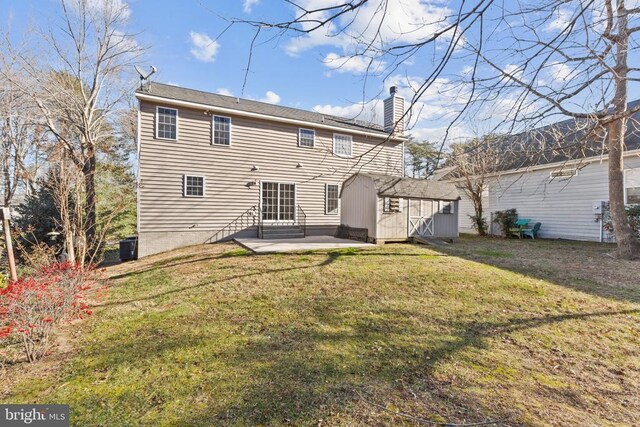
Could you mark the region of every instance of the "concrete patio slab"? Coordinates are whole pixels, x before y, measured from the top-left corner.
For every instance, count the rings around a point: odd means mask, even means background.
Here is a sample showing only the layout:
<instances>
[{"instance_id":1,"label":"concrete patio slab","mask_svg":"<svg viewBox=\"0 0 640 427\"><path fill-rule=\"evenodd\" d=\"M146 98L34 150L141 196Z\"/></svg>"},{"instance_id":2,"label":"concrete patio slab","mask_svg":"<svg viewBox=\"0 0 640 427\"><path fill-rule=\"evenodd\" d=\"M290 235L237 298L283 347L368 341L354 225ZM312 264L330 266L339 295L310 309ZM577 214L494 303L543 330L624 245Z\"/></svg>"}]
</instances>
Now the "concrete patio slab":
<instances>
[{"instance_id":1,"label":"concrete patio slab","mask_svg":"<svg viewBox=\"0 0 640 427\"><path fill-rule=\"evenodd\" d=\"M312 250L337 249L342 248L370 248L376 245L353 240L336 238L331 236L309 236L302 238L280 239L239 238L233 240L239 244L257 254L278 253L295 251Z\"/></svg>"}]
</instances>

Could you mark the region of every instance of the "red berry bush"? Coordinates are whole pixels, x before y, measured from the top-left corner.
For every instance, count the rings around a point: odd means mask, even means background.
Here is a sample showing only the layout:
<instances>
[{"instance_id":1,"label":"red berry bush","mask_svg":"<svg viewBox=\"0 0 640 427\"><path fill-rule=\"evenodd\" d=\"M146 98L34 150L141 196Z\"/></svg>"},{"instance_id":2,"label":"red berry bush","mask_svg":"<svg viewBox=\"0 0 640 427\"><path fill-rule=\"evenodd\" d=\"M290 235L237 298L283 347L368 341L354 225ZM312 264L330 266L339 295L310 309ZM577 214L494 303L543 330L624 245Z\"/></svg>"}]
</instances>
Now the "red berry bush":
<instances>
[{"instance_id":1,"label":"red berry bush","mask_svg":"<svg viewBox=\"0 0 640 427\"><path fill-rule=\"evenodd\" d=\"M87 292L94 288L97 282L95 269L65 262L55 264L42 268L39 274L22 278L9 284L6 288L0 289L0 343L20 341L29 362L33 362L44 356L50 348L50 335L55 325L93 314L87 303Z\"/></svg>"}]
</instances>

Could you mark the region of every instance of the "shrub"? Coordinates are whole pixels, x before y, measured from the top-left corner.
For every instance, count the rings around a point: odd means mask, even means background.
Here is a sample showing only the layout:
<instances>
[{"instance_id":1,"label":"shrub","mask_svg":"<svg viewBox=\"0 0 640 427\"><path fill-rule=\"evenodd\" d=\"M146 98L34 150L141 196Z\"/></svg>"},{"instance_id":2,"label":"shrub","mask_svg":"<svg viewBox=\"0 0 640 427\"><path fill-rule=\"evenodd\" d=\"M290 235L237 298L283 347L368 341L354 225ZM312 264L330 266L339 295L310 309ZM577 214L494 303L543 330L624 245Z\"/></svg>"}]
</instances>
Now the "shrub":
<instances>
[{"instance_id":1,"label":"shrub","mask_svg":"<svg viewBox=\"0 0 640 427\"><path fill-rule=\"evenodd\" d=\"M95 285L95 273L93 269L87 269L66 262L43 267L38 275L26 277L10 283L6 288L0 289L0 341L12 341L18 339L21 344L29 362L33 362L44 356L50 348L50 335L53 327L61 322L84 317L92 314L86 301L86 293Z\"/></svg>"},{"instance_id":2,"label":"shrub","mask_svg":"<svg viewBox=\"0 0 640 427\"><path fill-rule=\"evenodd\" d=\"M486 235L488 226L487 223L486 218L482 216L470 215L469 216L472 222L472 225L479 235L484 236Z\"/></svg>"},{"instance_id":3,"label":"shrub","mask_svg":"<svg viewBox=\"0 0 640 427\"><path fill-rule=\"evenodd\" d=\"M509 237L509 230L515 226L515 223L518 219L517 209L506 209L508 210L494 212L493 222L499 225L503 233L504 237Z\"/></svg>"},{"instance_id":4,"label":"shrub","mask_svg":"<svg viewBox=\"0 0 640 427\"><path fill-rule=\"evenodd\" d=\"M630 205L625 208L629 221L631 228L634 230L637 237L640 238L640 204L633 204L635 205ZM605 214L603 225L603 229L608 232L613 233L614 231L613 223L609 214Z\"/></svg>"}]
</instances>

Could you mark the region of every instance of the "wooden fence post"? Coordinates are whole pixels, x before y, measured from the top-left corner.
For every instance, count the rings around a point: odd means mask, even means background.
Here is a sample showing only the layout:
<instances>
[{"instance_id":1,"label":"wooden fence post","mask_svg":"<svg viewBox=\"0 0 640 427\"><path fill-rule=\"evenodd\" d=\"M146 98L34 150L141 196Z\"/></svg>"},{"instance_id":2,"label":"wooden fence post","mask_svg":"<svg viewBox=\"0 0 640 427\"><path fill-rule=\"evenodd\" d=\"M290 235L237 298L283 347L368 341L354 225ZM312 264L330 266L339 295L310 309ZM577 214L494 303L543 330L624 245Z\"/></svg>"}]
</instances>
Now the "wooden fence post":
<instances>
[{"instance_id":1,"label":"wooden fence post","mask_svg":"<svg viewBox=\"0 0 640 427\"><path fill-rule=\"evenodd\" d=\"M17 281L17 275L14 255L11 237L10 232L10 226L9 222L10 218L10 209L7 207L3 207L1 210L1 214L7 252L7 256L9 265L10 273L10 277L12 281Z\"/></svg>"}]
</instances>

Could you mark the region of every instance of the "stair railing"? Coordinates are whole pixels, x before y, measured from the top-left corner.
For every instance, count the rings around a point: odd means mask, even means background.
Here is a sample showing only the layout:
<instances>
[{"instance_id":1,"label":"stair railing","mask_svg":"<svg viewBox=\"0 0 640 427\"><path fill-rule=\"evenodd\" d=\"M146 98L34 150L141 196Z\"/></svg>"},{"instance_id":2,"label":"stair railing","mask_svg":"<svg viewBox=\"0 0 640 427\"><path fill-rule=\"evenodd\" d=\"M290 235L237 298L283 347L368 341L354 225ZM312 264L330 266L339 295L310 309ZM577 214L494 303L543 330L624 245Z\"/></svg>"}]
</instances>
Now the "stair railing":
<instances>
[{"instance_id":1,"label":"stair railing","mask_svg":"<svg viewBox=\"0 0 640 427\"><path fill-rule=\"evenodd\" d=\"M261 219L260 207L254 205L226 225L215 234L211 240L215 242L238 232L257 225L260 229Z\"/></svg>"}]
</instances>

